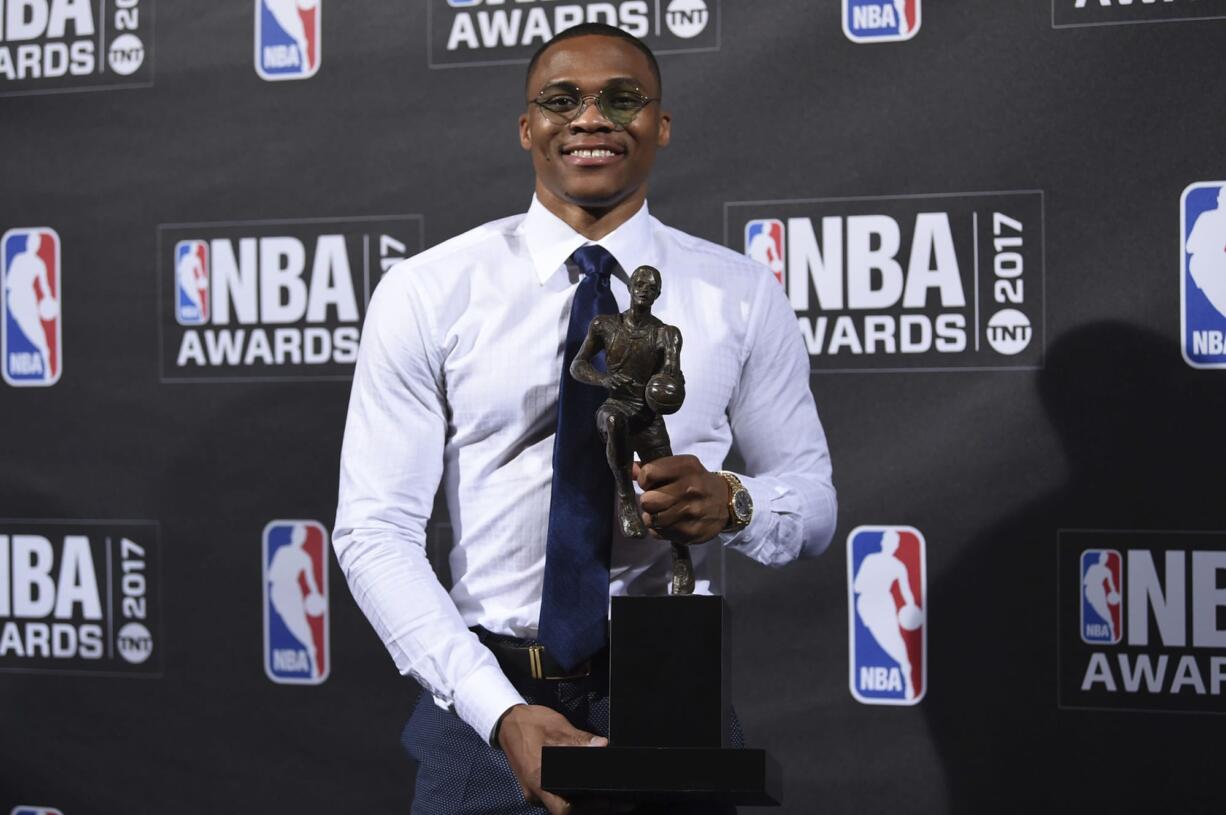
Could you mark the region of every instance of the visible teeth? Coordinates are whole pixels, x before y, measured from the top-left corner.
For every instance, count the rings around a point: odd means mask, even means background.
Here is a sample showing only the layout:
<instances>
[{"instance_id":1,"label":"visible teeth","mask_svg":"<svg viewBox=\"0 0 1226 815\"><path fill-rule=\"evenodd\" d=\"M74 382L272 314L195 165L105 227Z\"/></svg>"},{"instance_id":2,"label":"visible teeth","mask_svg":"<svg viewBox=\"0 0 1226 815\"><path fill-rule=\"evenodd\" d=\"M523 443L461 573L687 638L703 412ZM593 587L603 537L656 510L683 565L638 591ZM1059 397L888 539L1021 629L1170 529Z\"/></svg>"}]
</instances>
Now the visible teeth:
<instances>
[{"instance_id":1,"label":"visible teeth","mask_svg":"<svg viewBox=\"0 0 1226 815\"><path fill-rule=\"evenodd\" d=\"M576 156L588 158L599 157L610 157L614 155L613 151L606 149L576 149L571 154Z\"/></svg>"}]
</instances>

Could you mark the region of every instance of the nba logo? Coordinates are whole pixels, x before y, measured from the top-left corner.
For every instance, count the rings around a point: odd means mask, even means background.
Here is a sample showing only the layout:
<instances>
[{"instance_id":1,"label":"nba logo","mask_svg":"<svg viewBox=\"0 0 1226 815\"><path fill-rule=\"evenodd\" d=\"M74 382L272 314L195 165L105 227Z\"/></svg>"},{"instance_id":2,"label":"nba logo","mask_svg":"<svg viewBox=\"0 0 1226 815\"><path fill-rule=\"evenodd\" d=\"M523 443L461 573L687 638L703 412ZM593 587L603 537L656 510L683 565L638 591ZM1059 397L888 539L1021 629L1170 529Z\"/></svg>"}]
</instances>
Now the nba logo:
<instances>
[{"instance_id":1,"label":"nba logo","mask_svg":"<svg viewBox=\"0 0 1226 815\"><path fill-rule=\"evenodd\" d=\"M258 76L269 81L309 78L317 73L321 58L321 0L255 0L255 65Z\"/></svg>"},{"instance_id":2,"label":"nba logo","mask_svg":"<svg viewBox=\"0 0 1226 815\"><path fill-rule=\"evenodd\" d=\"M906 41L915 36L921 25L921 0L842 0L844 34L853 42L862 43Z\"/></svg>"},{"instance_id":3,"label":"nba logo","mask_svg":"<svg viewBox=\"0 0 1226 815\"><path fill-rule=\"evenodd\" d=\"M926 585L925 540L916 528L905 526L860 526L850 533L847 546L849 601L850 690L854 698L865 704L914 705L922 699L926 690Z\"/></svg>"},{"instance_id":4,"label":"nba logo","mask_svg":"<svg viewBox=\"0 0 1226 815\"><path fill-rule=\"evenodd\" d=\"M0 331L0 353L3 359L2 370L4 381L13 386L51 386L59 380L62 372L61 311L61 246L58 234L48 226L9 230L0 239L0 310L3 314L3 325Z\"/></svg>"},{"instance_id":5,"label":"nba logo","mask_svg":"<svg viewBox=\"0 0 1226 815\"><path fill-rule=\"evenodd\" d=\"M18 805L12 809L10 815L64 815L61 811L56 808L24 805Z\"/></svg>"},{"instance_id":6,"label":"nba logo","mask_svg":"<svg viewBox=\"0 0 1226 815\"><path fill-rule=\"evenodd\" d=\"M777 219L759 219L749 221L745 227L745 255L767 266L781 284L785 284L785 267L784 256L785 234L783 222Z\"/></svg>"},{"instance_id":7,"label":"nba logo","mask_svg":"<svg viewBox=\"0 0 1226 815\"><path fill-rule=\"evenodd\" d=\"M209 250L206 242L198 240L185 240L177 243L174 250L175 288L175 318L180 325L195 326L207 324L209 317Z\"/></svg>"},{"instance_id":8,"label":"nba logo","mask_svg":"<svg viewBox=\"0 0 1226 815\"><path fill-rule=\"evenodd\" d=\"M1226 182L1199 182L1186 187L1181 198L1180 260L1181 264L1181 342L1183 357L1189 365L1199 368L1226 368Z\"/></svg>"},{"instance_id":9,"label":"nba logo","mask_svg":"<svg viewBox=\"0 0 1226 815\"><path fill-rule=\"evenodd\" d=\"M1115 644L1121 642L1122 600L1121 590L1122 560L1119 551L1102 549L1090 549L1082 552L1079 569L1081 601L1080 629L1082 641L1089 644Z\"/></svg>"},{"instance_id":10,"label":"nba logo","mask_svg":"<svg viewBox=\"0 0 1226 815\"><path fill-rule=\"evenodd\" d=\"M327 679L330 668L328 629L327 532L319 522L308 520L278 520L268 523L263 531L264 665L266 674L274 682L284 684L320 684Z\"/></svg>"}]
</instances>

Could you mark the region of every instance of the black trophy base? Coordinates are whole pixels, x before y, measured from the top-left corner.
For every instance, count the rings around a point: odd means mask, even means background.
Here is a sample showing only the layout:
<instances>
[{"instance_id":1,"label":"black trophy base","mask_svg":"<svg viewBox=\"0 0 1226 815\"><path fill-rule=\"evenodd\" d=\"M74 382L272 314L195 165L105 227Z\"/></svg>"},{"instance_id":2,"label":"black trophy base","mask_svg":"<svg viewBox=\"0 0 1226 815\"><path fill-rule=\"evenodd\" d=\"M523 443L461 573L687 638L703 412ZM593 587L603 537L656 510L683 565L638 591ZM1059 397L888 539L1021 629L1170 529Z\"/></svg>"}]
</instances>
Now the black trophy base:
<instances>
[{"instance_id":1,"label":"black trophy base","mask_svg":"<svg viewBox=\"0 0 1226 815\"><path fill-rule=\"evenodd\" d=\"M729 653L726 607L722 596L614 597L611 606L608 747L545 747L542 752L541 787L569 799L600 799L635 802L708 802L721 805L778 806L782 802L780 765L762 749L730 748Z\"/></svg>"},{"instance_id":2,"label":"black trophy base","mask_svg":"<svg viewBox=\"0 0 1226 815\"><path fill-rule=\"evenodd\" d=\"M781 801L781 773L777 761L760 749L649 747L610 747L603 748L579 747L543 747L542 787L565 798L589 798L637 802L698 801L747 806L778 806Z\"/></svg>"}]
</instances>

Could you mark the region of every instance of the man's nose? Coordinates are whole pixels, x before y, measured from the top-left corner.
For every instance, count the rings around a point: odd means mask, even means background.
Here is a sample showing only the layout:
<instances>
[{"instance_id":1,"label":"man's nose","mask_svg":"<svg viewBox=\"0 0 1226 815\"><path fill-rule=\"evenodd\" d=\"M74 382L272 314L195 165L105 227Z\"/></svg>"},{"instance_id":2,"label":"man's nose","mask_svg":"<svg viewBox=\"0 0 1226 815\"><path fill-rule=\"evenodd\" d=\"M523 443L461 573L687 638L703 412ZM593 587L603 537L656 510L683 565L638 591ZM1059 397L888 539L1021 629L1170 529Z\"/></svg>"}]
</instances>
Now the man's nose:
<instances>
[{"instance_id":1,"label":"man's nose","mask_svg":"<svg viewBox=\"0 0 1226 815\"><path fill-rule=\"evenodd\" d=\"M608 119L600 109L597 98L593 95L582 98L580 103L582 107L579 114L571 121L570 127L587 130L594 129L604 129L611 130L616 128L615 124Z\"/></svg>"}]
</instances>

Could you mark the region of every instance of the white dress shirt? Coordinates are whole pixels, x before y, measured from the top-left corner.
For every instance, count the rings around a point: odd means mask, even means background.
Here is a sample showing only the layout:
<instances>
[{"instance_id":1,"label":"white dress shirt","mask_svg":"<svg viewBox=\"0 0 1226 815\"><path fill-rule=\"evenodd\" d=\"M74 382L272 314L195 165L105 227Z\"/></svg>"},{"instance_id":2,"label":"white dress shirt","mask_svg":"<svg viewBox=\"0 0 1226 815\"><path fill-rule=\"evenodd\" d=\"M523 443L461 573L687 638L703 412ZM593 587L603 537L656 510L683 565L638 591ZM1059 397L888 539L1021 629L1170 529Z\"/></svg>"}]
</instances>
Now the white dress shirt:
<instances>
[{"instance_id":1,"label":"white dress shirt","mask_svg":"<svg viewBox=\"0 0 1226 815\"><path fill-rule=\"evenodd\" d=\"M523 700L469 628L478 625L496 633L531 638L537 631L543 582L559 378L570 307L581 274L567 258L587 240L534 199L528 213L485 224L394 266L377 286L366 316L345 429L333 547L355 598L399 667L487 739L502 712ZM809 386L809 361L784 291L766 268L742 255L660 224L644 206L630 220L598 242L620 262L611 286L621 309L629 307L628 274L644 263L660 269L663 289L652 313L682 331L686 397L681 410L666 420L675 454L692 453L710 470L720 469L734 440L748 472L740 478L754 500L754 519L743 531L719 535L718 542L764 564L779 565L823 551L833 534L837 512L827 445ZM671 546L656 538L629 540L614 533L609 594L666 595L671 575ZM426 558L426 527L441 478L454 533L450 593L441 586ZM693 547L698 592L719 592L718 543ZM592 460L605 467L602 452Z\"/></svg>"}]
</instances>

